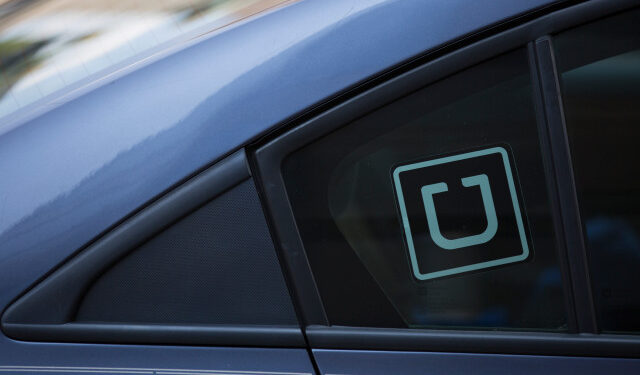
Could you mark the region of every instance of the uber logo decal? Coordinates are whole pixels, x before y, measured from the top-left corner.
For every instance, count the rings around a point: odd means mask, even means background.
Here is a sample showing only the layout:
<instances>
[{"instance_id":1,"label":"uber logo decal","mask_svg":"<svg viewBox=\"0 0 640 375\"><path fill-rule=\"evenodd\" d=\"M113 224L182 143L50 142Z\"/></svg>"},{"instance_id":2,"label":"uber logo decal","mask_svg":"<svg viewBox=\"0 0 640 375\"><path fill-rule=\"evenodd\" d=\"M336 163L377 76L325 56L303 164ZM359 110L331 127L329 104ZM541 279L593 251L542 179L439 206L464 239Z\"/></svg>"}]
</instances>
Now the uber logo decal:
<instances>
[{"instance_id":1,"label":"uber logo decal","mask_svg":"<svg viewBox=\"0 0 640 375\"><path fill-rule=\"evenodd\" d=\"M393 171L393 180L410 260L414 276L419 280L427 280L526 260L530 253L525 229L525 225L507 150L500 146L398 166Z\"/></svg>"}]
</instances>

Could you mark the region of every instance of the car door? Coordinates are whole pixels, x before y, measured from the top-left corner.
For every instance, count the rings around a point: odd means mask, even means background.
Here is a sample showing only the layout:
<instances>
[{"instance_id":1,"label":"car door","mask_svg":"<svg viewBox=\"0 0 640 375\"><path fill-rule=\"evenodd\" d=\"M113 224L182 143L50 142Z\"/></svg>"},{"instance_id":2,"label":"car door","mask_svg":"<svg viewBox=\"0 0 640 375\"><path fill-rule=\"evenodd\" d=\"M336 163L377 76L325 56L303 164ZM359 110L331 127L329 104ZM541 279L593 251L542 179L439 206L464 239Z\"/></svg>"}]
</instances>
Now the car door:
<instances>
[{"instance_id":1,"label":"car door","mask_svg":"<svg viewBox=\"0 0 640 375\"><path fill-rule=\"evenodd\" d=\"M437 51L393 71L395 76L352 93L340 103L253 146L252 158L275 234L306 325L304 329L319 371L324 374L523 373L637 373L640 369L640 339L638 335L636 272L638 259L636 222L638 194L632 169L639 159L630 141L637 138L637 90L640 11L631 2L587 2L547 14L445 51Z\"/></svg>"}]
</instances>

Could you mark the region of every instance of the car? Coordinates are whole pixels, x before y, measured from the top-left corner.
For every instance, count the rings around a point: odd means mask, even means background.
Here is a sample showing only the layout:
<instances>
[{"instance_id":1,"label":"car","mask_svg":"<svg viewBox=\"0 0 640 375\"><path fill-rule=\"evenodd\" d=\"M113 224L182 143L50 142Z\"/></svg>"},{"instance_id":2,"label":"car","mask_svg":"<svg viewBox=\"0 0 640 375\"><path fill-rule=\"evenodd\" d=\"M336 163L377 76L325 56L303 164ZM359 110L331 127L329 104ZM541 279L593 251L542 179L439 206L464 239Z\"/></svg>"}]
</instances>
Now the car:
<instances>
[{"instance_id":1,"label":"car","mask_svg":"<svg viewBox=\"0 0 640 375\"><path fill-rule=\"evenodd\" d=\"M257 12L225 25L202 23L194 34L165 41L145 52L98 69L33 100L18 103L0 117L0 373L147 374L476 374L517 373L638 374L640 368L640 180L637 173L640 108L640 5L637 1L469 0L304 0L269 3ZM38 46L18 58L36 58Z\"/></svg>"}]
</instances>

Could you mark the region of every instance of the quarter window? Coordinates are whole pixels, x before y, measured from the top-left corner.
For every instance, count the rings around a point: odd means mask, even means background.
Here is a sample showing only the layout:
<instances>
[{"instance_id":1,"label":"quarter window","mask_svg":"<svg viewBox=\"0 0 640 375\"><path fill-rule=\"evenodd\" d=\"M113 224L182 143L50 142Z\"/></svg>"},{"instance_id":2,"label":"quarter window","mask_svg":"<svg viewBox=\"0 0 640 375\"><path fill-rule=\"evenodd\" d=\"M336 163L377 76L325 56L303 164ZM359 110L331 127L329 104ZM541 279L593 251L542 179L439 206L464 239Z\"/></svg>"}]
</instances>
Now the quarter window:
<instances>
[{"instance_id":1,"label":"quarter window","mask_svg":"<svg viewBox=\"0 0 640 375\"><path fill-rule=\"evenodd\" d=\"M296 325L296 318L263 215L253 181L247 180L223 193L151 238L100 275L89 288L79 304L75 321L82 322L176 324L219 324Z\"/></svg>"}]
</instances>

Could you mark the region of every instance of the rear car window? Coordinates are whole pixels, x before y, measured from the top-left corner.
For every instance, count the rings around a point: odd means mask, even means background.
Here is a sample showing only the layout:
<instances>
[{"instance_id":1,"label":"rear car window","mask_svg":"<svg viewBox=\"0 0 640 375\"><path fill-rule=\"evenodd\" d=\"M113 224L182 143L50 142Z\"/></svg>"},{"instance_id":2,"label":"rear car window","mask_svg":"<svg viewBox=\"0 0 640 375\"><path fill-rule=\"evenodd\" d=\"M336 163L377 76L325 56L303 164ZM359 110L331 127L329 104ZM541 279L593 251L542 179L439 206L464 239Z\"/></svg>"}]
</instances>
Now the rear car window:
<instances>
[{"instance_id":1,"label":"rear car window","mask_svg":"<svg viewBox=\"0 0 640 375\"><path fill-rule=\"evenodd\" d=\"M451 76L387 105L292 153L283 163L283 177L300 234L330 322L334 325L383 327L440 327L567 330L567 322L560 269L533 99L527 52L520 48Z\"/></svg>"}]
</instances>

